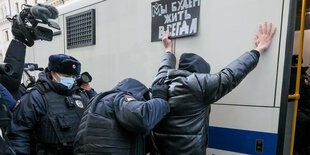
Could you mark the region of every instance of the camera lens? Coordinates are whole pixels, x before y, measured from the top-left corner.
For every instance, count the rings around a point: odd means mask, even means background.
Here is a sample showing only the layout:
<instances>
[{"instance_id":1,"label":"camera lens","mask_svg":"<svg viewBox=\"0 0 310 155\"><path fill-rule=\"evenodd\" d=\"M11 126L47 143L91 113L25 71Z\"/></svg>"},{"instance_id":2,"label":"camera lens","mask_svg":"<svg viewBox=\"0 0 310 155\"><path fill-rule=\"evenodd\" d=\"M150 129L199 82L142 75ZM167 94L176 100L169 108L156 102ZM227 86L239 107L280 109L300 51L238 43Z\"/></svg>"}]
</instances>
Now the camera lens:
<instances>
[{"instance_id":1,"label":"camera lens","mask_svg":"<svg viewBox=\"0 0 310 155\"><path fill-rule=\"evenodd\" d=\"M81 77L84 82L90 82L90 79L88 75L84 74L83 73L82 77Z\"/></svg>"}]
</instances>

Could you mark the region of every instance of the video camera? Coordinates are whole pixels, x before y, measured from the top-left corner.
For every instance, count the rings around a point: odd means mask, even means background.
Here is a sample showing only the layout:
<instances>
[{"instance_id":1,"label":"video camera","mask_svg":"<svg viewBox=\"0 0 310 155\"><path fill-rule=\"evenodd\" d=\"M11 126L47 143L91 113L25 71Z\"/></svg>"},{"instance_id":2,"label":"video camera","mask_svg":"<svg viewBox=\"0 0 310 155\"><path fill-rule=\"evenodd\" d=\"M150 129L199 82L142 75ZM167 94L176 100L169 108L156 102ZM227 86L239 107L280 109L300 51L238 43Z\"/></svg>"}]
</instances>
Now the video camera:
<instances>
[{"instance_id":1,"label":"video camera","mask_svg":"<svg viewBox=\"0 0 310 155\"><path fill-rule=\"evenodd\" d=\"M13 71L13 69L11 65L6 63L0 63L0 74L12 75Z\"/></svg>"},{"instance_id":2,"label":"video camera","mask_svg":"<svg viewBox=\"0 0 310 155\"><path fill-rule=\"evenodd\" d=\"M87 72L83 72L76 80L77 85L80 86L84 83L88 83L92 81L92 76Z\"/></svg>"},{"instance_id":3,"label":"video camera","mask_svg":"<svg viewBox=\"0 0 310 155\"><path fill-rule=\"evenodd\" d=\"M15 26L17 27L15 31L22 32L24 36L25 37L23 42L29 46L30 46L34 45L34 40L42 39L41 40L51 41L53 37L53 32L51 29L40 26L38 26L39 23L46 24L50 27L55 29L60 30L60 29L59 25L55 22L54 22L49 19L54 19L58 18L58 11L54 6L48 5L38 4L34 6L27 4L23 4L22 6L23 8L21 12L13 17L14 18L7 18L8 20L13 21L13 26L12 31L14 35L14 24L18 24Z\"/></svg>"}]
</instances>

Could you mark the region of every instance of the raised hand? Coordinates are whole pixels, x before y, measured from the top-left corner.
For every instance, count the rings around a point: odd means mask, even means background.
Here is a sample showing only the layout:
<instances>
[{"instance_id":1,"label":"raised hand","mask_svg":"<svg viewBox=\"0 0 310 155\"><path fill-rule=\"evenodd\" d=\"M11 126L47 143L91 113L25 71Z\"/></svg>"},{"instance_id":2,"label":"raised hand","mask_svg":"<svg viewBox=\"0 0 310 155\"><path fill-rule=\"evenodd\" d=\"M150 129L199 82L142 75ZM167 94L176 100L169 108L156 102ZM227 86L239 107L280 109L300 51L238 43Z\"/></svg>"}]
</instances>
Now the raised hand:
<instances>
[{"instance_id":1,"label":"raised hand","mask_svg":"<svg viewBox=\"0 0 310 155\"><path fill-rule=\"evenodd\" d=\"M263 27L260 23L259 28L259 32L255 37L255 43L256 47L255 50L262 54L264 52L269 48L273 38L276 31L276 28L273 28L272 30L272 23L269 24L269 27L267 26L268 24L266 21L264 24L264 29Z\"/></svg>"},{"instance_id":2,"label":"raised hand","mask_svg":"<svg viewBox=\"0 0 310 155\"><path fill-rule=\"evenodd\" d=\"M168 52L172 52L172 48L173 46L172 40L171 40L167 37L169 37L169 30L165 31L165 32L162 37L162 41L165 48L165 51Z\"/></svg>"}]
</instances>

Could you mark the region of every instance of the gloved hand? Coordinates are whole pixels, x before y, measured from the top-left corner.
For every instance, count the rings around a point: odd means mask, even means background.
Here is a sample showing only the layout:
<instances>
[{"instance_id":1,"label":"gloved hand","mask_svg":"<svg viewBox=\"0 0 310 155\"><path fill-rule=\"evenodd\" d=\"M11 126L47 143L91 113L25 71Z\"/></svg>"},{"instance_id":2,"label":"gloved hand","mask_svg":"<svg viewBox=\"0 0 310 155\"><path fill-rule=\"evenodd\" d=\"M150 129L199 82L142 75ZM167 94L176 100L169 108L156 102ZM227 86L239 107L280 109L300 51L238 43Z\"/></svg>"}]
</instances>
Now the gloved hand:
<instances>
[{"instance_id":1,"label":"gloved hand","mask_svg":"<svg viewBox=\"0 0 310 155\"><path fill-rule=\"evenodd\" d=\"M168 99L168 86L165 84L157 84L153 85L151 89L152 97L153 98L160 98L166 100Z\"/></svg>"},{"instance_id":2,"label":"gloved hand","mask_svg":"<svg viewBox=\"0 0 310 155\"><path fill-rule=\"evenodd\" d=\"M25 44L30 47L33 46L34 42L33 35L30 29L25 27L25 25L22 20L20 16L21 15L17 15L13 17L12 34L14 35L15 39Z\"/></svg>"}]
</instances>

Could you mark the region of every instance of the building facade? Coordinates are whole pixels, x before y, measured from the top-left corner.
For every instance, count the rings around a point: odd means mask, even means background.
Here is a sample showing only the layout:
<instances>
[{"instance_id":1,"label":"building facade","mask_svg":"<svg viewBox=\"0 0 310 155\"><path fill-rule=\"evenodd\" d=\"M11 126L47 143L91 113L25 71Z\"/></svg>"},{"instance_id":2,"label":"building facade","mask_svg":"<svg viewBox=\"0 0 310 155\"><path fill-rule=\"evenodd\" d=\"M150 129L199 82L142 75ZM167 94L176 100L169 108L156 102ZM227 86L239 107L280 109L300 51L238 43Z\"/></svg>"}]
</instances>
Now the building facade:
<instances>
[{"instance_id":1,"label":"building facade","mask_svg":"<svg viewBox=\"0 0 310 155\"><path fill-rule=\"evenodd\" d=\"M13 16L21 11L22 7L23 4L27 4L34 5L38 3L47 4L55 6L60 6L74 0L0 0L0 62L3 62L6 51L13 36L11 32L11 27L12 23L7 20L6 17L9 16Z\"/></svg>"}]
</instances>

